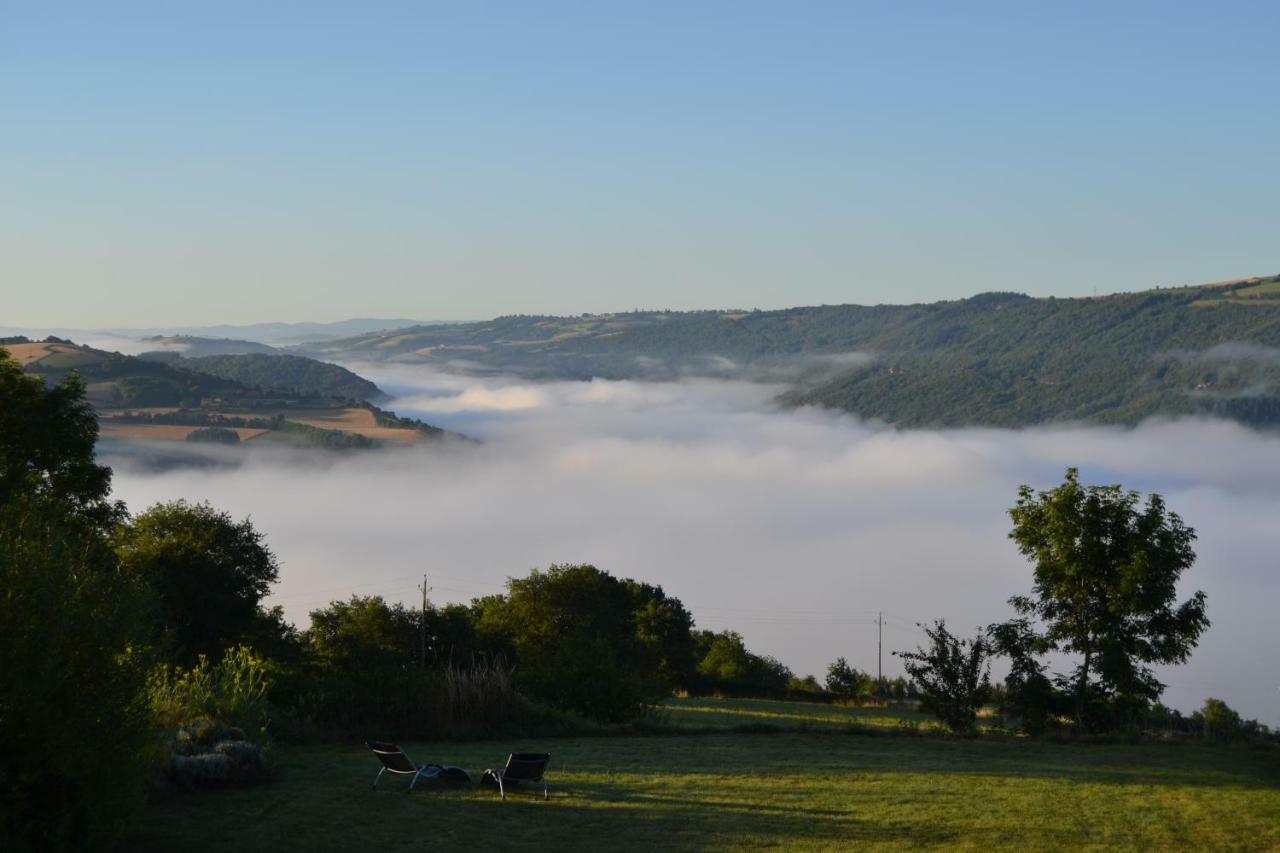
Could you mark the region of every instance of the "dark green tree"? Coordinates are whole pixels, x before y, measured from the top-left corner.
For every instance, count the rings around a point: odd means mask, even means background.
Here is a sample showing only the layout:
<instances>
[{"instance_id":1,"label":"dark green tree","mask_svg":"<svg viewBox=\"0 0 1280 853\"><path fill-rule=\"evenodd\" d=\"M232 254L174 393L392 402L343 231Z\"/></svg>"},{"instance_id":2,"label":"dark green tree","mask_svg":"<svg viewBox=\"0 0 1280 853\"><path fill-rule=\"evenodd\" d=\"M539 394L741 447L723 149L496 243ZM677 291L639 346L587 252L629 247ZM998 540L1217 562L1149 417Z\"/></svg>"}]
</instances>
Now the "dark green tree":
<instances>
[{"instance_id":1,"label":"dark green tree","mask_svg":"<svg viewBox=\"0 0 1280 853\"><path fill-rule=\"evenodd\" d=\"M16 364L0 350L0 840L0 846L14 850L107 849L143 809L152 732L144 695L146 662L137 645L144 590L120 570L103 528L119 513L107 497L111 471L91 462L97 425L84 402L82 386L74 380L48 390L21 375ZM101 774L85 772L86 756L110 770L110 783L104 785Z\"/></svg>"},{"instance_id":2,"label":"dark green tree","mask_svg":"<svg viewBox=\"0 0 1280 853\"><path fill-rule=\"evenodd\" d=\"M903 660L905 670L919 685L923 694L922 707L931 711L953 732L973 731L977 713L988 695L990 646L982 634L970 640L961 640L949 632L943 619L931 625L919 625L929 639L929 645L912 652L893 652Z\"/></svg>"},{"instance_id":3,"label":"dark green tree","mask_svg":"<svg viewBox=\"0 0 1280 853\"><path fill-rule=\"evenodd\" d=\"M668 662L663 648L671 645L670 637L658 643L648 631L650 608L659 600L655 589L637 596L636 588L590 565L553 565L545 571L534 571L525 578L509 580L507 595L478 602L481 613L477 631L493 645L509 645L513 653L517 685L535 699L605 721L632 718L669 693Z\"/></svg>"},{"instance_id":4,"label":"dark green tree","mask_svg":"<svg viewBox=\"0 0 1280 853\"><path fill-rule=\"evenodd\" d=\"M667 688L688 688L694 679L696 667L694 643L692 634L693 622L691 615L678 599L667 596L661 587L626 579L622 581L631 595L636 636L649 655L657 664L657 675Z\"/></svg>"},{"instance_id":5,"label":"dark green tree","mask_svg":"<svg viewBox=\"0 0 1280 853\"><path fill-rule=\"evenodd\" d=\"M871 680L869 676L850 666L844 657L840 657L828 667L826 679L826 687L828 691L844 699L856 699L865 689Z\"/></svg>"},{"instance_id":6,"label":"dark green tree","mask_svg":"<svg viewBox=\"0 0 1280 853\"><path fill-rule=\"evenodd\" d=\"M381 596L352 596L351 600L332 602L328 607L311 611L310 626L304 636L310 654L326 667L346 672L362 669L392 669L410 670L419 668L420 614L405 608L402 604L388 605Z\"/></svg>"},{"instance_id":7,"label":"dark green tree","mask_svg":"<svg viewBox=\"0 0 1280 853\"><path fill-rule=\"evenodd\" d=\"M752 653L739 633L727 630L718 633L707 631L696 632L693 637L698 664L696 670L702 680L719 689L728 689L739 693L755 691L785 691L795 674L784 664L775 658Z\"/></svg>"},{"instance_id":8,"label":"dark green tree","mask_svg":"<svg viewBox=\"0 0 1280 853\"><path fill-rule=\"evenodd\" d=\"M1023 730L1030 734L1041 734L1047 729L1058 702L1059 695L1045 671L1041 657L1048 649L1048 642L1034 631L1027 619L1015 619L988 627L988 634L994 654L1009 658L1010 668L1004 681L1000 704L1002 712L1017 717Z\"/></svg>"},{"instance_id":9,"label":"dark green tree","mask_svg":"<svg viewBox=\"0 0 1280 853\"><path fill-rule=\"evenodd\" d=\"M156 619L162 639L176 660L190 664L202 653L217 660L225 649L246 640L258 619L259 605L279 576L276 559L248 519L236 523L229 515L206 504L190 504L182 500L156 505L132 520L120 530L117 549L124 567L152 586L157 604Z\"/></svg>"},{"instance_id":10,"label":"dark green tree","mask_svg":"<svg viewBox=\"0 0 1280 853\"><path fill-rule=\"evenodd\" d=\"M123 517L124 505L110 501L111 469L94 462L94 450L98 433L97 418L85 397L85 385L74 370L53 388L46 388L41 378L24 375L19 365L0 347L0 505L22 495L55 499L69 510L106 529Z\"/></svg>"},{"instance_id":11,"label":"dark green tree","mask_svg":"<svg viewBox=\"0 0 1280 853\"><path fill-rule=\"evenodd\" d=\"M721 632L699 631L698 642L699 659L696 671L703 677L716 682L746 682L749 678L751 670L751 656L741 635L734 631L725 630Z\"/></svg>"},{"instance_id":12,"label":"dark green tree","mask_svg":"<svg viewBox=\"0 0 1280 853\"><path fill-rule=\"evenodd\" d=\"M1035 493L1028 485L1020 488L1017 504L1009 511L1014 525L1009 537L1035 566L1032 595L1011 597L1010 602L1021 614L1041 620L1049 648L1082 656L1071 679L1074 688L1077 724L1083 728L1096 722L1085 718L1092 695L1109 701L1118 718L1135 718L1164 690L1148 665L1184 663L1209 623L1205 613L1205 595L1198 591L1182 604L1176 603L1177 581L1194 562L1194 532L1154 493L1143 502L1140 493L1113 486L1083 486L1075 468L1067 469L1065 482L1050 491Z\"/></svg>"}]
</instances>

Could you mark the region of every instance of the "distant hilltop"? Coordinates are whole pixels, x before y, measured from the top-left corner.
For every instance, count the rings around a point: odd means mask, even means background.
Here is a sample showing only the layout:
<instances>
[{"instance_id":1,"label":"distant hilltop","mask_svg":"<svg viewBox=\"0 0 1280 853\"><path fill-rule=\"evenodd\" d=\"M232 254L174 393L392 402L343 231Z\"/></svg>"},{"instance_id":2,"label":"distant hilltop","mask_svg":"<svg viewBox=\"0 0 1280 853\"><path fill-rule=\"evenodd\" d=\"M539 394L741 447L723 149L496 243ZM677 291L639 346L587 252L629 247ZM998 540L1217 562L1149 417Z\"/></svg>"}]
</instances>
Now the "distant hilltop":
<instances>
[{"instance_id":1,"label":"distant hilltop","mask_svg":"<svg viewBox=\"0 0 1280 853\"><path fill-rule=\"evenodd\" d=\"M86 385L87 396L97 413L102 438L121 441L151 440L318 447L333 449L367 449L382 446L404 446L460 436L411 418L400 418L373 405L386 397L376 385L341 367L293 355L252 354L163 359L130 356L84 346L56 337L34 342L24 337L0 338L0 345L28 373L53 384L75 370Z\"/></svg>"}]
</instances>

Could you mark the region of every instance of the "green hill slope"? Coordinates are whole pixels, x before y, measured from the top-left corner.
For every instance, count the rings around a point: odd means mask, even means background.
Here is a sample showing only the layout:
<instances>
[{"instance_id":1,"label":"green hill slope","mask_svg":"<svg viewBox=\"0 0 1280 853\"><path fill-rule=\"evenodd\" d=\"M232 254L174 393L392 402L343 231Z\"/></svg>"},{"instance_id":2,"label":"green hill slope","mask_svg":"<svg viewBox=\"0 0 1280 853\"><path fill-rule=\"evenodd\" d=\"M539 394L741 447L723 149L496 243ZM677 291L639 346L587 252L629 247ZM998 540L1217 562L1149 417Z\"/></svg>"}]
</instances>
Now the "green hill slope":
<instances>
[{"instance_id":1,"label":"green hill slope","mask_svg":"<svg viewBox=\"0 0 1280 853\"><path fill-rule=\"evenodd\" d=\"M341 368L294 357L248 356L242 358L287 359L304 379L316 366L337 371L320 370L315 384L328 384L343 393L313 393L286 388L261 388L236 379L186 369L187 359L174 364L99 350L54 337L39 342L17 337L0 339L0 358L13 357L26 373L42 377L46 383L58 382L74 369L86 384L87 396L97 412L103 437L116 440L201 441L214 437L233 443L252 441L255 445L280 444L332 448L370 448L382 446L404 446L463 437L411 418L398 418L351 393L377 387ZM272 376L283 377L288 368L266 367Z\"/></svg>"},{"instance_id":2,"label":"green hill slope","mask_svg":"<svg viewBox=\"0 0 1280 853\"><path fill-rule=\"evenodd\" d=\"M772 311L643 312L575 317L504 317L485 323L407 329L331 342L322 351L330 357L477 366L516 372L535 378L671 378L691 374L786 378L792 385L782 398L790 405L825 405L904 426L1020 426L1059 421L1130 423L1155 415L1213 414L1257 425L1280 425L1280 276L1210 286L1151 291L1086 299L1035 299L1019 294L990 293L963 300L906 306L821 306Z\"/></svg>"},{"instance_id":3,"label":"green hill slope","mask_svg":"<svg viewBox=\"0 0 1280 853\"><path fill-rule=\"evenodd\" d=\"M380 402L387 399L387 395L372 382L340 366L294 355L245 354L241 355L217 355L182 359L173 366L233 381L255 388L286 390L299 394L346 398L371 402Z\"/></svg>"}]
</instances>

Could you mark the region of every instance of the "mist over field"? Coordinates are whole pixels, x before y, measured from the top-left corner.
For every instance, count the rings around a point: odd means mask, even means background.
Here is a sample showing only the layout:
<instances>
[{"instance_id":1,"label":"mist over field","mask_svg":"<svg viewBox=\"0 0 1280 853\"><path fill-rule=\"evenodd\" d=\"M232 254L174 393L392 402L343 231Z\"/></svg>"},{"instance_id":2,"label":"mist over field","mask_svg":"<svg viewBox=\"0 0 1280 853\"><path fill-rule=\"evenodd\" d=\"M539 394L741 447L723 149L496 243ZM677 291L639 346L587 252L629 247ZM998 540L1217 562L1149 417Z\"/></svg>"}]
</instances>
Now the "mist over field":
<instances>
[{"instance_id":1,"label":"mist over field","mask_svg":"<svg viewBox=\"0 0 1280 853\"><path fill-rule=\"evenodd\" d=\"M1205 589L1212 625L1187 666L1163 670L1167 703L1189 712L1211 694L1267 724L1280 723L1280 629L1273 611L1279 587L1272 541L1280 507L1280 439L1222 421L1151 422L1136 429L1066 428L1024 430L895 431L823 410L780 411L772 401L780 386L718 379L533 383L509 377L437 373L418 367L348 365L396 397L386 408L480 438L480 445L301 457L245 447L244 464L155 472L112 454L116 492L135 512L160 499L205 499L239 517L250 515L280 559L283 577L272 600L303 626L310 609L355 592L413 602L422 572L428 572L435 601L459 601L501 590L504 578L555 562L590 562L613 573L659 583L690 606L699 627L739 629L754 652L777 656L799 674L823 675L827 663L842 654L860 669L876 671L876 610L885 611L885 670L901 672L890 650L914 647L920 638L912 623L943 617L960 633L1012 615L1005 599L1030 590L1031 570L1008 539L1008 509L1021 482L1045 489L1060 482L1066 466L1079 466L1084 480L1160 492L1199 534L1198 563L1184 579L1180 597Z\"/></svg>"}]
</instances>

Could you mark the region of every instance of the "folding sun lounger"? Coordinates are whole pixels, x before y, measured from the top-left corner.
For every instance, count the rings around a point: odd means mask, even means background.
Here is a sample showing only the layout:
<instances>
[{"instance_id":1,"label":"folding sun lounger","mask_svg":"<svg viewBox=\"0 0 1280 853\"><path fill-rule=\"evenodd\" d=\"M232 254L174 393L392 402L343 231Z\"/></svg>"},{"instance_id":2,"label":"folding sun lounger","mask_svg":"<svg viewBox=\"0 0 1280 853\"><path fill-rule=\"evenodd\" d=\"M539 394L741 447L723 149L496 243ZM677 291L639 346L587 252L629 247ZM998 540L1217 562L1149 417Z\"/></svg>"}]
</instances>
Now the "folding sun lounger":
<instances>
[{"instance_id":1,"label":"folding sun lounger","mask_svg":"<svg viewBox=\"0 0 1280 853\"><path fill-rule=\"evenodd\" d=\"M514 753L509 756L505 768L485 770L480 784L496 784L499 788L502 799L505 799L506 788L522 784L543 785L544 800L550 798L545 772L551 756L547 753Z\"/></svg>"},{"instance_id":2,"label":"folding sun lounger","mask_svg":"<svg viewBox=\"0 0 1280 853\"><path fill-rule=\"evenodd\" d=\"M367 746L373 751L383 765L374 780L372 788L376 788L383 774L388 771L397 774L414 775L407 790L412 791L419 779L438 779L454 782L471 782L470 776L462 768L435 764L417 764L410 759L400 747L391 742L367 742Z\"/></svg>"}]
</instances>

